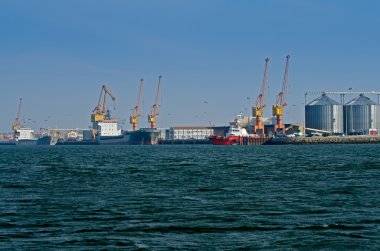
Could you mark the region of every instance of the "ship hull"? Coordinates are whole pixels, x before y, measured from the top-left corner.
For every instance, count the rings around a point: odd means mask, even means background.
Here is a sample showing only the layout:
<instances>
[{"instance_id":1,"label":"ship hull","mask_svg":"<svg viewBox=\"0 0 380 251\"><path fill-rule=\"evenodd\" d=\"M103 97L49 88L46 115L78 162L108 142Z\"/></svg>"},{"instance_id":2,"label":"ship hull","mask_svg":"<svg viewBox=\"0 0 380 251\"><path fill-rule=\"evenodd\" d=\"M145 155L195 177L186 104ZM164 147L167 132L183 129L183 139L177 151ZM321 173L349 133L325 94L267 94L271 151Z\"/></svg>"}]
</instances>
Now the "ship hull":
<instances>
[{"instance_id":1,"label":"ship hull","mask_svg":"<svg viewBox=\"0 0 380 251\"><path fill-rule=\"evenodd\" d=\"M15 145L17 144L13 141L0 141L0 145Z\"/></svg>"},{"instance_id":2,"label":"ship hull","mask_svg":"<svg viewBox=\"0 0 380 251\"><path fill-rule=\"evenodd\" d=\"M129 135L123 134L122 135L114 136L96 136L96 143L100 145L115 145L128 144L129 142Z\"/></svg>"},{"instance_id":3,"label":"ship hull","mask_svg":"<svg viewBox=\"0 0 380 251\"><path fill-rule=\"evenodd\" d=\"M154 145L158 144L158 140L160 135L160 131L156 129L146 128L142 128L138 130L126 132L126 135L129 135L129 144L132 145Z\"/></svg>"},{"instance_id":4,"label":"ship hull","mask_svg":"<svg viewBox=\"0 0 380 251\"><path fill-rule=\"evenodd\" d=\"M50 136L44 136L40 138L39 138L36 143L38 145L56 145L57 141L57 138Z\"/></svg>"},{"instance_id":5,"label":"ship hull","mask_svg":"<svg viewBox=\"0 0 380 251\"><path fill-rule=\"evenodd\" d=\"M29 139L31 140L27 139L29 140L24 139L26 140L19 140L15 142L17 146L36 146L37 144L37 139Z\"/></svg>"},{"instance_id":6,"label":"ship hull","mask_svg":"<svg viewBox=\"0 0 380 251\"><path fill-rule=\"evenodd\" d=\"M210 139L212 144L215 145L242 145L244 141L244 137L236 136L222 137L224 136L212 136L208 139Z\"/></svg>"}]
</instances>

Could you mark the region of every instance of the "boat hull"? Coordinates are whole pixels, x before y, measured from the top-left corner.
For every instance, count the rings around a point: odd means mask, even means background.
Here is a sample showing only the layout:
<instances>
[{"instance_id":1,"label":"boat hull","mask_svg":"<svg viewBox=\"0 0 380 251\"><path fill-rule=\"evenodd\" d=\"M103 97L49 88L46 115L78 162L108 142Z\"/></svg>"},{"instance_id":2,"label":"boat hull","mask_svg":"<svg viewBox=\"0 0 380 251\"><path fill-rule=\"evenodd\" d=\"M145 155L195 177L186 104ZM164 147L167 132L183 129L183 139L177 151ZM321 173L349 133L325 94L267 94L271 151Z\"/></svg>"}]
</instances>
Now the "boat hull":
<instances>
[{"instance_id":1,"label":"boat hull","mask_svg":"<svg viewBox=\"0 0 380 251\"><path fill-rule=\"evenodd\" d=\"M160 131L156 129L146 128L141 128L141 129L134 131L129 131L125 134L129 136L129 144L134 145L154 145L158 144L159 137L160 135Z\"/></svg>"},{"instance_id":2,"label":"boat hull","mask_svg":"<svg viewBox=\"0 0 380 251\"><path fill-rule=\"evenodd\" d=\"M36 143L38 145L56 145L57 141L57 138L50 136L44 136L40 138L39 138Z\"/></svg>"},{"instance_id":3,"label":"boat hull","mask_svg":"<svg viewBox=\"0 0 380 251\"><path fill-rule=\"evenodd\" d=\"M17 144L13 141L0 141L0 145L15 145Z\"/></svg>"},{"instance_id":4,"label":"boat hull","mask_svg":"<svg viewBox=\"0 0 380 251\"><path fill-rule=\"evenodd\" d=\"M242 145L244 142L244 137L236 136L222 137L224 136L212 136L208 139L210 139L212 144L215 145Z\"/></svg>"},{"instance_id":5,"label":"boat hull","mask_svg":"<svg viewBox=\"0 0 380 251\"><path fill-rule=\"evenodd\" d=\"M37 144L37 139L32 139L28 140L30 139L26 140L27 139L23 140L25 139L21 140L18 140L14 143L18 146L36 146Z\"/></svg>"},{"instance_id":6,"label":"boat hull","mask_svg":"<svg viewBox=\"0 0 380 251\"><path fill-rule=\"evenodd\" d=\"M114 136L96 136L96 143L100 145L115 145L128 144L129 142L129 135L123 134L122 135Z\"/></svg>"}]
</instances>

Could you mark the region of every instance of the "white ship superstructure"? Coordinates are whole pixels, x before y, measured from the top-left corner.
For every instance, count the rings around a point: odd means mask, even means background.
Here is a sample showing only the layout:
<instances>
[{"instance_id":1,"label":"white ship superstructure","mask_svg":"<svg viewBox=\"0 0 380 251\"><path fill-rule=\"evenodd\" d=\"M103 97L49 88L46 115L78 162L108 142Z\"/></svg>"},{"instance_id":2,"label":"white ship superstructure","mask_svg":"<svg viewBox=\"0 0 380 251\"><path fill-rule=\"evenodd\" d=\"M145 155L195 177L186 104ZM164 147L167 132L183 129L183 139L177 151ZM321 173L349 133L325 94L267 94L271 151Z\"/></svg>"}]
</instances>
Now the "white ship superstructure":
<instances>
[{"instance_id":1,"label":"white ship superstructure","mask_svg":"<svg viewBox=\"0 0 380 251\"><path fill-rule=\"evenodd\" d=\"M106 85L103 85L101 89L99 100L97 106L93 109L93 113L91 115L91 120L93 124L92 128L92 132L97 144L127 144L129 137L123 133L123 131L119 128L118 124L119 120L111 117L111 113L106 107L106 101L107 95L111 97L114 102L115 98L111 92ZM100 102L103 100L103 103Z\"/></svg>"},{"instance_id":2,"label":"white ship superstructure","mask_svg":"<svg viewBox=\"0 0 380 251\"><path fill-rule=\"evenodd\" d=\"M128 143L128 139L127 135L124 134L121 129L118 128L118 119L105 119L103 120L98 122L94 122L93 124L93 128L95 135L96 142L99 144L126 144Z\"/></svg>"},{"instance_id":3,"label":"white ship superstructure","mask_svg":"<svg viewBox=\"0 0 380 251\"><path fill-rule=\"evenodd\" d=\"M14 139L16 144L19 145L36 145L37 139L34 135L34 130L33 130L30 128L17 128L14 132Z\"/></svg>"},{"instance_id":4,"label":"white ship superstructure","mask_svg":"<svg viewBox=\"0 0 380 251\"><path fill-rule=\"evenodd\" d=\"M21 118L22 104L22 98L20 98L17 116L12 126L12 128L14 135L14 141L16 145L36 145L37 139L34 134L34 130L30 128L25 127L21 127L20 122Z\"/></svg>"}]
</instances>

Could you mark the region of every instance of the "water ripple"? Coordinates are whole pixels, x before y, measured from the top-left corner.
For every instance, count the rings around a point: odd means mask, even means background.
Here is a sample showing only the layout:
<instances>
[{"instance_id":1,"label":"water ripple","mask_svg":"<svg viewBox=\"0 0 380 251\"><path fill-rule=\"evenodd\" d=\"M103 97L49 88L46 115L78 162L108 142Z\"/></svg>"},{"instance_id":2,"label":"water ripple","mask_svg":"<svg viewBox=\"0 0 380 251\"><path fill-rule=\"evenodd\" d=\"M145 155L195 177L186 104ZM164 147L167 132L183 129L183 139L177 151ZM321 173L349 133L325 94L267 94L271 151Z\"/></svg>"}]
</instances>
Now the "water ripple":
<instances>
[{"instance_id":1,"label":"water ripple","mask_svg":"<svg viewBox=\"0 0 380 251\"><path fill-rule=\"evenodd\" d=\"M20 148L14 147L0 148L0 249L23 249L28 250L63 249L86 250L90 249L173 250L288 249L380 249L380 196L380 168L379 145L352 145L221 147L185 145L171 146L85 146Z\"/></svg>"}]
</instances>

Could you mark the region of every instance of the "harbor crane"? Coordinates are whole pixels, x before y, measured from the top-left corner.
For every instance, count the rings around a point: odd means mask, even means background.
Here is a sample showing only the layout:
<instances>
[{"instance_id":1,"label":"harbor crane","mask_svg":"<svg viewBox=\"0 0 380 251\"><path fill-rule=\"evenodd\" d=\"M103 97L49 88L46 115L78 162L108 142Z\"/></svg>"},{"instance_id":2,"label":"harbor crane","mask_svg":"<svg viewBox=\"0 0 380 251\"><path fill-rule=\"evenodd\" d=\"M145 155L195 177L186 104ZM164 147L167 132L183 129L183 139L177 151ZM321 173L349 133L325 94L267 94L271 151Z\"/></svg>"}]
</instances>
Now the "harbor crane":
<instances>
[{"instance_id":1,"label":"harbor crane","mask_svg":"<svg viewBox=\"0 0 380 251\"><path fill-rule=\"evenodd\" d=\"M17 116L13 124L12 125L12 130L15 131L20 129L21 111L22 113L22 98L20 98L18 107L18 111Z\"/></svg>"},{"instance_id":2,"label":"harbor crane","mask_svg":"<svg viewBox=\"0 0 380 251\"><path fill-rule=\"evenodd\" d=\"M277 120L274 128L275 133L279 133L280 129L282 134L285 134L285 124L284 126L283 121L284 107L287 105L286 100L286 94L288 87L288 69L289 65L290 55L286 55L286 62L284 75L282 89L280 93L278 94L276 103L272 108L272 113L274 117L275 115Z\"/></svg>"},{"instance_id":3,"label":"harbor crane","mask_svg":"<svg viewBox=\"0 0 380 251\"><path fill-rule=\"evenodd\" d=\"M257 118L256 119L256 124L253 129L256 134L258 134L263 137L265 136L264 130L264 126L262 123L262 118L264 109L266 106L265 100L268 78L268 68L269 58L266 58L265 61L264 78L263 76L262 89L260 94L257 98L256 102L256 106L252 107L252 115Z\"/></svg>"},{"instance_id":4,"label":"harbor crane","mask_svg":"<svg viewBox=\"0 0 380 251\"><path fill-rule=\"evenodd\" d=\"M150 114L148 116L148 121L151 125L152 130L157 128L157 120L159 113L159 108L160 90L162 76L160 75L159 77L157 90L156 94L156 98L155 102L152 106Z\"/></svg>"},{"instance_id":5,"label":"harbor crane","mask_svg":"<svg viewBox=\"0 0 380 251\"><path fill-rule=\"evenodd\" d=\"M138 129L138 121L141 114L140 113L140 107L142 95L142 89L144 80L145 79L141 78L140 83L139 93L138 96L137 105L134 107L133 112L133 113L130 117L130 124L132 124L132 130L135 131Z\"/></svg>"},{"instance_id":6,"label":"harbor crane","mask_svg":"<svg viewBox=\"0 0 380 251\"><path fill-rule=\"evenodd\" d=\"M91 119L92 122L99 122L104 120L106 115L107 110L106 106L107 96L108 94L114 102L116 99L113 95L112 93L106 85L102 85L102 86L99 98L97 105L92 112ZM103 96L103 103L101 106L101 102Z\"/></svg>"}]
</instances>

